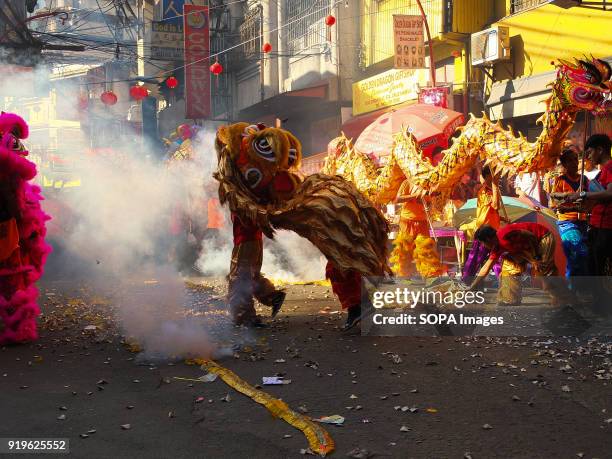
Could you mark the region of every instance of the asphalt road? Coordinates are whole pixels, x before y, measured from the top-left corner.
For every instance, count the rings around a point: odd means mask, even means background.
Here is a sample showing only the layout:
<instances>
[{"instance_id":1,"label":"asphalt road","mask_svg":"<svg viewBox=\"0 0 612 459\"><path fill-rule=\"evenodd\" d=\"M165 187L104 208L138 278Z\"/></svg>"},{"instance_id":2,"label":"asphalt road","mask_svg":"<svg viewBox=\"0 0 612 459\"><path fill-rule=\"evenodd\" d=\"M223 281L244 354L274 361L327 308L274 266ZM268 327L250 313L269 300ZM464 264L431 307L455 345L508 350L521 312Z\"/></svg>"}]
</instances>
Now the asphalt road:
<instances>
[{"instance_id":1,"label":"asphalt road","mask_svg":"<svg viewBox=\"0 0 612 459\"><path fill-rule=\"evenodd\" d=\"M611 347L609 343L557 339L422 337L364 337L339 333L344 317L333 313L338 307L327 286L289 286L285 307L270 328L250 333L232 329L223 336L224 345L240 342L243 346L218 361L252 384L261 384L261 377L284 374L292 384L264 387L265 391L313 417L338 414L345 418L344 426L325 426L336 443L335 457L460 458L612 458L612 432ZM209 383L180 380L174 378L197 378L204 373L197 365L187 365L183 360L147 362L130 350L114 326L114 306L103 292L64 283L47 283L42 290L44 316L40 340L29 345L0 348L0 437L69 437L71 456L85 458L302 458L309 444L303 434L219 380ZM196 290L208 300L218 282ZM84 328L97 323L94 332Z\"/></svg>"}]
</instances>

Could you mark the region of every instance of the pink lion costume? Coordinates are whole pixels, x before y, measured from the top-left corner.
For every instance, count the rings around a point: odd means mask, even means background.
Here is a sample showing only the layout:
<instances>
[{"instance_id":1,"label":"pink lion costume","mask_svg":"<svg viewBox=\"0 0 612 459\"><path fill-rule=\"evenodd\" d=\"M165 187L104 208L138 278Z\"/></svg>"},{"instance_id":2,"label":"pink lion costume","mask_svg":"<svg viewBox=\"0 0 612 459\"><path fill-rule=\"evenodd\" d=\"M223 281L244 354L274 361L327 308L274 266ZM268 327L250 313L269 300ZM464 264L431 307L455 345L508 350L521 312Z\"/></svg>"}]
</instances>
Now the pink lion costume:
<instances>
[{"instance_id":1,"label":"pink lion costume","mask_svg":"<svg viewBox=\"0 0 612 459\"><path fill-rule=\"evenodd\" d=\"M52 248L43 241L46 233L45 222L51 218L43 212L40 205L42 198L39 187L28 182L36 176L36 165L26 158L28 153L20 140L28 137L28 125L19 115L2 112L0 116L0 344L28 342L37 338L36 317L41 313L37 303L38 291L34 283L43 275L43 265Z\"/></svg>"}]
</instances>

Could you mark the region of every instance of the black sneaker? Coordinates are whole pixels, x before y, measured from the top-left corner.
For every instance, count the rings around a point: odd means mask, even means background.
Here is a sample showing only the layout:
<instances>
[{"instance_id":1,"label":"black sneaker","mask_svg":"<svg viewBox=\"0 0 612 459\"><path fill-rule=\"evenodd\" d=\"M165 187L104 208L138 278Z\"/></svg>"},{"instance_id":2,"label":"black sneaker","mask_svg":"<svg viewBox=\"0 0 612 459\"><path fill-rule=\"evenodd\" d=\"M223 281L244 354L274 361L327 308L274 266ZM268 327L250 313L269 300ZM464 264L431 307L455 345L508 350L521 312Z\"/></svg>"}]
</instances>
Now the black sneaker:
<instances>
[{"instance_id":1,"label":"black sneaker","mask_svg":"<svg viewBox=\"0 0 612 459\"><path fill-rule=\"evenodd\" d=\"M249 327L254 328L268 328L269 326L268 324L264 323L260 317L258 316L257 316L249 323Z\"/></svg>"},{"instance_id":2,"label":"black sneaker","mask_svg":"<svg viewBox=\"0 0 612 459\"><path fill-rule=\"evenodd\" d=\"M346 322L342 329L343 331L347 331L353 328L361 322L362 316L362 311L360 305L355 305L348 308L348 314Z\"/></svg>"},{"instance_id":3,"label":"black sneaker","mask_svg":"<svg viewBox=\"0 0 612 459\"><path fill-rule=\"evenodd\" d=\"M277 315L281 308L284 302L286 296L286 292L282 291L278 291L280 292L277 292L273 300L272 301L272 312L271 317L273 318Z\"/></svg>"},{"instance_id":4,"label":"black sneaker","mask_svg":"<svg viewBox=\"0 0 612 459\"><path fill-rule=\"evenodd\" d=\"M261 317L257 315L252 315L254 316L249 316L245 318L238 318L234 320L234 324L236 327L257 328L266 328L269 326L262 321Z\"/></svg>"}]
</instances>

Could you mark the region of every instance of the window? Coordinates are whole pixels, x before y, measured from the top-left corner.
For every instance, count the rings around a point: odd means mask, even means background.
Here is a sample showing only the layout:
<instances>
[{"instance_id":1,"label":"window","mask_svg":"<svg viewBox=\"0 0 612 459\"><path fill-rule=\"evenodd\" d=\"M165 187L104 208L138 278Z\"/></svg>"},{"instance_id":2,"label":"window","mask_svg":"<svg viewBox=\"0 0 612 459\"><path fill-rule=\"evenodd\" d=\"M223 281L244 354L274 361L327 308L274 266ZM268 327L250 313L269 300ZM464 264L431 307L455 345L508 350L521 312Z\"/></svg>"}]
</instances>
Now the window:
<instances>
[{"instance_id":1,"label":"window","mask_svg":"<svg viewBox=\"0 0 612 459\"><path fill-rule=\"evenodd\" d=\"M240 40L243 44L242 48L242 52L245 58L249 58L259 55L261 47L262 21L262 8L260 4L254 8L247 11L245 15L244 22L239 26Z\"/></svg>"},{"instance_id":2,"label":"window","mask_svg":"<svg viewBox=\"0 0 612 459\"><path fill-rule=\"evenodd\" d=\"M326 39L327 30L324 22L324 18L331 13L329 0L284 0L285 16L285 24L284 35L289 53L293 54L313 47L324 43Z\"/></svg>"}]
</instances>

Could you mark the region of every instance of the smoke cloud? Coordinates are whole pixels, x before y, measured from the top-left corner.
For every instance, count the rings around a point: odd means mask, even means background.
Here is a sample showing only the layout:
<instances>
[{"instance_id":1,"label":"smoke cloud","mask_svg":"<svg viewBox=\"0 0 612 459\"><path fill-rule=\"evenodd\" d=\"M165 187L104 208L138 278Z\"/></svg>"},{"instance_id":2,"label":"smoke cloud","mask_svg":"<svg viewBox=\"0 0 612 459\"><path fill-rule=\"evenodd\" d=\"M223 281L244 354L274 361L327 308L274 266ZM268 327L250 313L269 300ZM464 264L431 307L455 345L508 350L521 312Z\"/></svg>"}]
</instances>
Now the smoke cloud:
<instances>
[{"instance_id":1,"label":"smoke cloud","mask_svg":"<svg viewBox=\"0 0 612 459\"><path fill-rule=\"evenodd\" d=\"M226 226L213 239L207 230L207 201L217 197L217 183L211 176L217 165L214 147L215 127L201 127L193 140L195 156L192 161L181 161L170 167L143 151L136 136L115 136L110 149L91 150L91 137L80 131L70 138L58 138L58 146L43 135L48 127L36 121L36 111L24 112L25 99L46 94L51 105L58 96L58 89L52 97L36 82L48 81L49 69L39 68L28 75L28 83L16 82L13 74L0 76L1 95L6 96L4 110L17 112L30 122L33 134L31 142L26 141L34 161L39 165L39 179L54 182L56 186L45 186L43 208L54 218L49 224L49 239L55 250L47 265L46 280L64 279L84 281L98 291L109 292L119 307L118 319L126 335L140 343L151 356L206 356L215 350L208 333L210 325L194 318L192 300L188 297L181 272L219 277L227 274L231 260L232 236L230 218L224 208ZM263 271L272 279L289 281L321 279L323 275L324 260L319 251L307 241L290 232L280 232L274 241L266 240ZM66 98L71 106L58 111L57 116L79 117L78 95L83 93L83 86L63 81L60 93L76 96ZM98 135L94 128L89 134Z\"/></svg>"}]
</instances>

